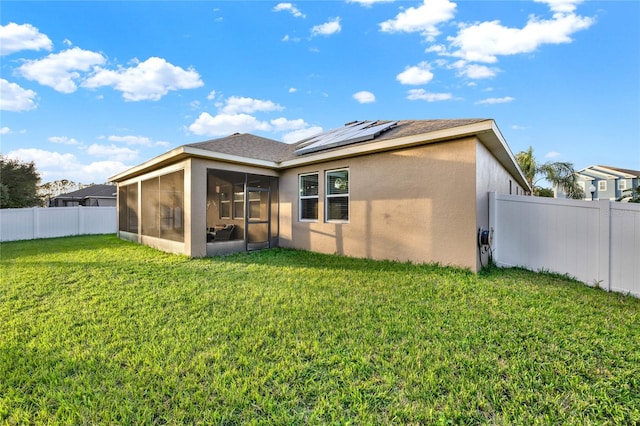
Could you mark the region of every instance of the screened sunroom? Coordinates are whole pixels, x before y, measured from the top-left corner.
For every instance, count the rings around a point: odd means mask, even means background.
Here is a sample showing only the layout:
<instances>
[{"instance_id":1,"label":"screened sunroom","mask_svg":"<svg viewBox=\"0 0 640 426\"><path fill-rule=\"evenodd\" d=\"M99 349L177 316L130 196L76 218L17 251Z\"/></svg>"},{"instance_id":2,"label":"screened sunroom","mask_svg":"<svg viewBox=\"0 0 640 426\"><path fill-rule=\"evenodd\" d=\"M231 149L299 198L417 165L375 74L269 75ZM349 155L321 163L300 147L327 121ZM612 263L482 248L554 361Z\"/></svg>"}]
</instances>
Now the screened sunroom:
<instances>
[{"instance_id":1,"label":"screened sunroom","mask_svg":"<svg viewBox=\"0 0 640 426\"><path fill-rule=\"evenodd\" d=\"M276 246L278 238L278 177L232 171L213 169L207 169L206 218L207 248L207 256L224 254L234 252L256 250Z\"/></svg>"},{"instance_id":2,"label":"screened sunroom","mask_svg":"<svg viewBox=\"0 0 640 426\"><path fill-rule=\"evenodd\" d=\"M235 171L206 168L193 169L185 164L184 168L173 171L169 168L159 173L142 176L118 187L118 200L119 208L118 227L121 238L143 243L165 250L180 253L188 253L191 246L202 244L201 248L192 248L190 252L210 256L262 249L277 246L278 238L278 177ZM202 173L200 178L206 185L206 192L192 193L190 183L185 181L185 169L192 175Z\"/></svg>"}]
</instances>

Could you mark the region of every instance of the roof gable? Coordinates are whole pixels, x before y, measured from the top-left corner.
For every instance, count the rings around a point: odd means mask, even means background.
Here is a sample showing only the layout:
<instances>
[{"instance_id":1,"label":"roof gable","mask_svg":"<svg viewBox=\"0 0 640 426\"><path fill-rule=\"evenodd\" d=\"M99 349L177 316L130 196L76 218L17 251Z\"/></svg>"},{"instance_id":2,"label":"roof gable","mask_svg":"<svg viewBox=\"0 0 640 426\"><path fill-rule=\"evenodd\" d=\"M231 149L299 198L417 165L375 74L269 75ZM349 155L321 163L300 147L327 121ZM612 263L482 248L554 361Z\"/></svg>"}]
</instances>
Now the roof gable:
<instances>
[{"instance_id":1,"label":"roof gable","mask_svg":"<svg viewBox=\"0 0 640 426\"><path fill-rule=\"evenodd\" d=\"M155 170L185 158L196 157L225 162L250 165L279 170L310 164L392 150L438 142L443 142L468 137L476 137L525 189L531 190L493 119L447 119L440 120L363 121L348 123L347 126L357 123L361 125L356 134L350 133L346 143L327 144L319 150L308 151L300 148L318 135L293 144L289 144L250 134L235 134L222 138L202 142L183 145L110 178L111 181L120 182L135 176ZM375 130L363 137L357 133L360 129L368 132L367 128ZM339 128L324 133L333 135L341 133ZM384 123L395 123L388 126ZM380 133L376 129L384 129Z\"/></svg>"},{"instance_id":2,"label":"roof gable","mask_svg":"<svg viewBox=\"0 0 640 426\"><path fill-rule=\"evenodd\" d=\"M596 165L592 165L582 169L577 172L584 176L588 176L589 178L608 179L625 179L640 178L640 171L627 169L623 169L609 166Z\"/></svg>"},{"instance_id":3,"label":"roof gable","mask_svg":"<svg viewBox=\"0 0 640 426\"><path fill-rule=\"evenodd\" d=\"M278 162L282 157L287 155L291 148L288 144L274 140L246 133L242 134L237 133L226 137L197 143L187 144L184 146L215 152L260 160Z\"/></svg>"},{"instance_id":4,"label":"roof gable","mask_svg":"<svg viewBox=\"0 0 640 426\"><path fill-rule=\"evenodd\" d=\"M628 178L635 177L639 177L640 179L640 171L637 170L625 169L609 166L599 165L597 167L602 169L619 173L623 175L629 175L627 176L622 176Z\"/></svg>"}]
</instances>

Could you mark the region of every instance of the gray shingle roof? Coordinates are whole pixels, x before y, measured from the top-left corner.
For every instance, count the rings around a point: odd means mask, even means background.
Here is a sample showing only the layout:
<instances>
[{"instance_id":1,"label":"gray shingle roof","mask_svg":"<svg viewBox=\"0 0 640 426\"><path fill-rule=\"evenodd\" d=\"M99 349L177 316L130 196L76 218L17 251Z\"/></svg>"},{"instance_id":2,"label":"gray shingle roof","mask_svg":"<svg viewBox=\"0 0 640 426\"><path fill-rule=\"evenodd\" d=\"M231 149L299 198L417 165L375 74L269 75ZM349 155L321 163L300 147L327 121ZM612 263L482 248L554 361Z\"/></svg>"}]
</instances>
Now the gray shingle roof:
<instances>
[{"instance_id":1,"label":"gray shingle roof","mask_svg":"<svg viewBox=\"0 0 640 426\"><path fill-rule=\"evenodd\" d=\"M96 184L98 185L93 185L74 191L65 194L61 194L53 198L74 198L97 197L114 197L118 188L114 185Z\"/></svg>"},{"instance_id":2,"label":"gray shingle roof","mask_svg":"<svg viewBox=\"0 0 640 426\"><path fill-rule=\"evenodd\" d=\"M612 170L640 177L640 171L636 170L626 169L616 167L601 165L597 166Z\"/></svg>"},{"instance_id":3,"label":"gray shingle roof","mask_svg":"<svg viewBox=\"0 0 640 426\"><path fill-rule=\"evenodd\" d=\"M277 162L287 155L292 147L282 142L250 134L234 134L230 136L202 142L184 145L186 146L232 155L235 155L247 158Z\"/></svg>"},{"instance_id":4,"label":"gray shingle roof","mask_svg":"<svg viewBox=\"0 0 640 426\"><path fill-rule=\"evenodd\" d=\"M427 133L476 123L486 121L489 119L440 119L438 120L404 120L398 121L398 125L378 136L375 140L382 140L391 139Z\"/></svg>"},{"instance_id":5,"label":"gray shingle roof","mask_svg":"<svg viewBox=\"0 0 640 426\"><path fill-rule=\"evenodd\" d=\"M245 133L246 134L235 134L230 136L197 143L187 144L186 146L232 155L261 160L279 162L300 157L295 151L298 143L288 144L270 139ZM471 124L488 120L486 119L444 119L440 120L402 120L394 127L371 140L357 143L362 144L427 133ZM338 150L343 147L328 149L326 151ZM381 120L376 123L384 123L390 120Z\"/></svg>"}]
</instances>

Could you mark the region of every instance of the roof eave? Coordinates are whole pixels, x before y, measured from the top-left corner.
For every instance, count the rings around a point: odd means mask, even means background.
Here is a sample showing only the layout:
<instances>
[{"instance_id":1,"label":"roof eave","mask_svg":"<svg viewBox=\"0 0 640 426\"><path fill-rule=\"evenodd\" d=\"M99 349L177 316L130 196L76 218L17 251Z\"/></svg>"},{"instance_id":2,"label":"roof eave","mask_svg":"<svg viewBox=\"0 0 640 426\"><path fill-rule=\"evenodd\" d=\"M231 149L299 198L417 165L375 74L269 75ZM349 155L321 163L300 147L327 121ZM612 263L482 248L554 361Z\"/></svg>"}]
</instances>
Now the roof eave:
<instances>
[{"instance_id":1,"label":"roof eave","mask_svg":"<svg viewBox=\"0 0 640 426\"><path fill-rule=\"evenodd\" d=\"M532 193L532 189L518 164L505 139L501 133L494 120L488 120L491 124L491 129L487 129L485 132L477 133L478 137L489 150L498 160L512 175L518 182L528 193Z\"/></svg>"},{"instance_id":2,"label":"roof eave","mask_svg":"<svg viewBox=\"0 0 640 426\"><path fill-rule=\"evenodd\" d=\"M596 165L598 166L591 166L594 170L601 171L601 172L609 174L617 178L623 178L628 179L638 177L634 175L623 170L609 167L600 165Z\"/></svg>"},{"instance_id":3,"label":"roof eave","mask_svg":"<svg viewBox=\"0 0 640 426\"><path fill-rule=\"evenodd\" d=\"M531 189L496 124L494 120L485 120L469 124L392 139L387 139L364 144L356 144L329 151L308 154L300 157L284 161L279 166L284 169L328 161L352 157L433 143L454 139L473 136L478 137L481 141L507 170L512 174L525 190L531 192Z\"/></svg>"},{"instance_id":4,"label":"roof eave","mask_svg":"<svg viewBox=\"0 0 640 426\"><path fill-rule=\"evenodd\" d=\"M271 161L249 158L241 156L217 152L204 149L187 146L180 146L166 153L124 171L109 178L109 182L120 182L140 175L187 158L193 157L202 158L225 162L254 166L273 168L278 168L279 163Z\"/></svg>"},{"instance_id":5,"label":"roof eave","mask_svg":"<svg viewBox=\"0 0 640 426\"><path fill-rule=\"evenodd\" d=\"M410 147L473 136L477 137L512 175L525 190L532 191L494 120L489 119L464 125L392 139L385 139L364 144L349 145L333 150L312 153L292 159L280 162L250 158L183 145L145 162L124 171L109 178L109 182L120 182L146 173L190 157L202 158L218 161L280 170L312 164L403 148Z\"/></svg>"}]
</instances>

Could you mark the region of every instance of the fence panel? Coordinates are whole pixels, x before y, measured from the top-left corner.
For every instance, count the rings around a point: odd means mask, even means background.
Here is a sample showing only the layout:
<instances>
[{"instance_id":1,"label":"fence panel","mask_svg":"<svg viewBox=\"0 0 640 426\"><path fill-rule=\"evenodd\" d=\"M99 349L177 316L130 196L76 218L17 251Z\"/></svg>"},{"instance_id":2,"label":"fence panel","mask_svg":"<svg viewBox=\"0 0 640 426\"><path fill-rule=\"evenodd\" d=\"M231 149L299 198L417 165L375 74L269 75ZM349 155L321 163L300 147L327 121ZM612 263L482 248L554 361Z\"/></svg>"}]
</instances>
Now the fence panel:
<instances>
[{"instance_id":1,"label":"fence panel","mask_svg":"<svg viewBox=\"0 0 640 426\"><path fill-rule=\"evenodd\" d=\"M611 291L628 292L640 297L640 204L622 203L611 203L611 210Z\"/></svg>"},{"instance_id":2,"label":"fence panel","mask_svg":"<svg viewBox=\"0 0 640 426\"><path fill-rule=\"evenodd\" d=\"M627 203L617 203L606 200L587 201L506 195L490 193L490 223L494 231L494 243L493 254L495 262L500 266L519 266L534 270L542 270L570 275L587 284L600 286L606 289L640 296L640 206Z\"/></svg>"},{"instance_id":3,"label":"fence panel","mask_svg":"<svg viewBox=\"0 0 640 426\"><path fill-rule=\"evenodd\" d=\"M12 241L86 234L99 234L116 233L116 207L87 207L78 206L74 207L38 208L12 209L0 209L0 241Z\"/></svg>"},{"instance_id":4,"label":"fence panel","mask_svg":"<svg viewBox=\"0 0 640 426\"><path fill-rule=\"evenodd\" d=\"M25 208L23 209L0 209L0 241L13 241L18 240L33 239L35 234L35 209L31 208Z\"/></svg>"}]
</instances>

